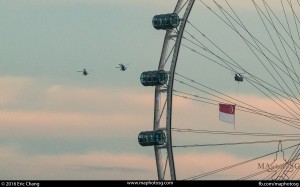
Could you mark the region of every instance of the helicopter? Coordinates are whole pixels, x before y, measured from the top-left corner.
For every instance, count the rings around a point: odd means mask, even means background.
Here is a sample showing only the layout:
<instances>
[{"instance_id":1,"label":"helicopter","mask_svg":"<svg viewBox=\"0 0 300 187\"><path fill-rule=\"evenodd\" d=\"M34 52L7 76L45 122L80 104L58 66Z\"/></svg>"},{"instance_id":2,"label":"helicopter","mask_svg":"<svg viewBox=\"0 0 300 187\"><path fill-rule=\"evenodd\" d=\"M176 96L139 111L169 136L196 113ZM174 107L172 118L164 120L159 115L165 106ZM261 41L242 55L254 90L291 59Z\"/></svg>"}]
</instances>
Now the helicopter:
<instances>
[{"instance_id":1,"label":"helicopter","mask_svg":"<svg viewBox=\"0 0 300 187\"><path fill-rule=\"evenodd\" d=\"M82 72L82 75L87 76L88 74L87 70L85 69L81 70L83 71L76 71L78 72Z\"/></svg>"},{"instance_id":2,"label":"helicopter","mask_svg":"<svg viewBox=\"0 0 300 187\"><path fill-rule=\"evenodd\" d=\"M239 82L243 82L243 75L242 77L241 73L236 73L234 77L235 81Z\"/></svg>"},{"instance_id":3,"label":"helicopter","mask_svg":"<svg viewBox=\"0 0 300 187\"><path fill-rule=\"evenodd\" d=\"M120 69L120 71L125 71L127 68L127 66L125 66L130 64L123 65L125 64L119 64L119 67L115 67Z\"/></svg>"}]
</instances>

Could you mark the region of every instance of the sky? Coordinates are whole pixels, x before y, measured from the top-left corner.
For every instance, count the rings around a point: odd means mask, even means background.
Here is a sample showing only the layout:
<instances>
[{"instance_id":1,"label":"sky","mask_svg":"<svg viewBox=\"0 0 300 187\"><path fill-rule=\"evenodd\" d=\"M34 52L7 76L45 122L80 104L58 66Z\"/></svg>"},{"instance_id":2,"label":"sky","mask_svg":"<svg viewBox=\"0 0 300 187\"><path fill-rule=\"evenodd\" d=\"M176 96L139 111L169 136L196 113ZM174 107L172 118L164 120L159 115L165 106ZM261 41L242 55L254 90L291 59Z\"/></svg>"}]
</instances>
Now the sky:
<instances>
[{"instance_id":1,"label":"sky","mask_svg":"<svg viewBox=\"0 0 300 187\"><path fill-rule=\"evenodd\" d=\"M26 180L76 180L116 180L157 179L154 151L152 147L141 147L136 139L140 131L153 130L154 87L142 87L139 78L142 72L157 69L165 32L154 29L151 22L154 15L172 12L177 1L140 0L0 0L0 157L0 179L5 180L21 179ZM295 129L265 117L237 111L235 128L231 125L219 121L217 106L196 102L178 97L174 97L173 127L222 131L234 131L276 133L298 133ZM182 46L176 72L236 98L273 113L291 116L280 108L247 82L238 83L233 80L233 73L192 52ZM203 147L190 149L174 148L176 170L179 180L204 173L278 150L278 142L266 144L243 146ZM215 41L220 46L250 72L274 85L277 83L262 68L256 65L256 58L237 35L213 15L200 1L196 1L189 20ZM252 4L233 0L231 2L251 32L267 45L270 50L277 53L271 41ZM252 137L247 137L201 134L187 134L174 132L173 145L221 143L230 142L253 141ZM232 179L250 171L257 172L258 163L271 163L277 155L273 154L248 166L238 168L230 173L221 173L207 179ZM187 87L177 82L175 88L205 97L212 97ZM115 67L122 63L127 65L128 69L124 72ZM275 12L280 12L282 8L279 3L271 6ZM84 77L80 72L84 67L90 73ZM197 31L188 24L187 28L196 36ZM294 144L283 143L284 148ZM184 44L188 46L193 45L186 40ZM207 40L197 33L203 42ZM292 54L291 61L296 60ZM279 19L284 20L281 13ZM215 47L211 46L213 50L218 51ZM283 48L279 53L284 54ZM247 32L241 30L242 35ZM279 44L280 39L274 41ZM286 83L292 85L293 81Z\"/></svg>"}]
</instances>

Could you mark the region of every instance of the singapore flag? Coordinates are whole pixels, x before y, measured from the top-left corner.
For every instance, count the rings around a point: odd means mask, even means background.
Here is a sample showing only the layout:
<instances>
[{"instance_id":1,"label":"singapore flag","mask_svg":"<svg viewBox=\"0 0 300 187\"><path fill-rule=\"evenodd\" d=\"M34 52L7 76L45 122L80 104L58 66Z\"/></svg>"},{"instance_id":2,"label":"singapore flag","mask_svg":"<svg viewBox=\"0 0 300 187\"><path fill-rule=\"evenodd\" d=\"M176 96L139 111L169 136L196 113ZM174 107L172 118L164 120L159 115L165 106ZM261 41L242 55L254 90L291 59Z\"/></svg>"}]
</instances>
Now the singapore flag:
<instances>
[{"instance_id":1,"label":"singapore flag","mask_svg":"<svg viewBox=\"0 0 300 187\"><path fill-rule=\"evenodd\" d=\"M219 104L219 120L221 120L221 121L233 124L235 124L235 105L227 104Z\"/></svg>"}]
</instances>

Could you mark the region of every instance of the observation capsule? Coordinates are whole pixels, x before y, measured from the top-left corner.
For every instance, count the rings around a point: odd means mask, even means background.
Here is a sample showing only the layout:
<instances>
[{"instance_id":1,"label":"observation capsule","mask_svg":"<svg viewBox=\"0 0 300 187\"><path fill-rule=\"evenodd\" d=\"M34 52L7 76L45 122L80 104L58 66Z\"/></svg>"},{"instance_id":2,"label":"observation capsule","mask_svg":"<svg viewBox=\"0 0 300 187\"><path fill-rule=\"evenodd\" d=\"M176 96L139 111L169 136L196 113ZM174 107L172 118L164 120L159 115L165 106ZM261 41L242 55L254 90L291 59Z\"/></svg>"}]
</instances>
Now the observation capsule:
<instances>
[{"instance_id":1,"label":"observation capsule","mask_svg":"<svg viewBox=\"0 0 300 187\"><path fill-rule=\"evenodd\" d=\"M155 29L160 30L164 30L176 28L178 27L180 22L180 18L179 18L178 14L174 13L169 13L171 14L167 14L155 15L152 20L152 23Z\"/></svg>"},{"instance_id":2,"label":"observation capsule","mask_svg":"<svg viewBox=\"0 0 300 187\"><path fill-rule=\"evenodd\" d=\"M239 82L243 82L243 78L241 74L235 74L235 78L234 76L235 81Z\"/></svg>"},{"instance_id":3,"label":"observation capsule","mask_svg":"<svg viewBox=\"0 0 300 187\"><path fill-rule=\"evenodd\" d=\"M158 86L166 84L168 79L168 74L163 70L159 70L157 71L151 71L143 72L140 77L141 84L145 86Z\"/></svg>"},{"instance_id":4,"label":"observation capsule","mask_svg":"<svg viewBox=\"0 0 300 187\"><path fill-rule=\"evenodd\" d=\"M158 131L148 131L140 132L138 136L138 140L140 145L142 146L146 146L163 145L166 141L166 137L164 131L160 130L156 130Z\"/></svg>"}]
</instances>

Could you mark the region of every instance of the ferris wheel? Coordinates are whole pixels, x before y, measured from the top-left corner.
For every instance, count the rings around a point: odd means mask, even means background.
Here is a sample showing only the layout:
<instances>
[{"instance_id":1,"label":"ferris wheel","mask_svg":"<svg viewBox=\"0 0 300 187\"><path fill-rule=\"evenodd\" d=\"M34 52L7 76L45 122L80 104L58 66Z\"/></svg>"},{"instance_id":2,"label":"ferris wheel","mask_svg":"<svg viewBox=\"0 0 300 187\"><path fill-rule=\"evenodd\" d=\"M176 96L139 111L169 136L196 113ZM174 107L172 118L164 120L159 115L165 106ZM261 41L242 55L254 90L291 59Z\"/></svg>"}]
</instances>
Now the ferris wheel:
<instances>
[{"instance_id":1,"label":"ferris wheel","mask_svg":"<svg viewBox=\"0 0 300 187\"><path fill-rule=\"evenodd\" d=\"M152 25L156 30L165 32L162 50L157 70L143 72L140 77L142 86L155 86L154 101L154 121L153 130L141 132L138 136L138 140L141 146L153 146L156 162L158 180L194 179L198 180L210 176L216 176L208 179L219 179L221 173L232 169L237 169L232 174L222 174L230 179L269 179L280 180L299 179L299 173L300 167L295 167L300 156L300 65L300 4L298 0L249 0L241 2L236 0L178 0L173 11L155 15L152 20ZM201 167L205 167L209 161L212 166L208 167L197 173L188 173L192 176L183 175L184 171L177 172L179 167L185 168L199 164L188 162L196 158L195 153L198 149L188 156L184 156L184 151L178 151L181 155L177 164L174 149L213 147L220 146L243 146L238 148L222 149L222 153L231 151L232 155L243 155L244 160L234 156L235 160L227 163L226 159L234 159L219 153L221 148L211 153L206 149L199 150L211 155L203 162L204 155L195 162L201 162ZM200 123L211 129L204 129L193 120L198 114ZM245 169L253 162L257 167L250 171ZM214 115L208 114L215 109L216 119L207 119ZM213 142L209 142L208 135L215 135ZM222 126L225 118L225 123L232 123L234 126ZM200 107L195 106L192 102L201 103ZM216 164L220 160L225 164L221 166ZM268 145L268 148L257 146L261 144ZM206 105L210 105L210 109L203 110ZM193 140L200 140L200 142L189 143ZM177 134L185 134L181 139ZM249 173L242 173L239 171L249 171ZM179 137L177 142L174 136ZM240 119L237 123L235 118ZM242 89L242 84L246 84Z\"/></svg>"}]
</instances>

